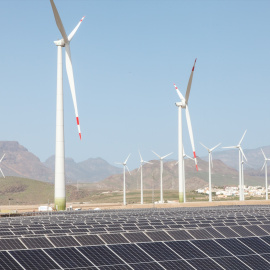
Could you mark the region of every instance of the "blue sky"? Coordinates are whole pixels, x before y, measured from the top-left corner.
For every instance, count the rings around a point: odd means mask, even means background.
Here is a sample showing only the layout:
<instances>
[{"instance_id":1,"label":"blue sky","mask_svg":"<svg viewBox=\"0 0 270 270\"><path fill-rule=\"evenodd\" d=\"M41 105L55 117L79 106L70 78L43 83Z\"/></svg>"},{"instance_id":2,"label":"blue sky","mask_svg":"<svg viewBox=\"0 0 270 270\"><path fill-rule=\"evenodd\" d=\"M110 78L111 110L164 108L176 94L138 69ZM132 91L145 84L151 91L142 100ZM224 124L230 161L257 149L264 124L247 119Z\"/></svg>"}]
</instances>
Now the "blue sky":
<instances>
[{"instance_id":1,"label":"blue sky","mask_svg":"<svg viewBox=\"0 0 270 270\"><path fill-rule=\"evenodd\" d=\"M139 163L138 148L146 160L156 159L151 150L163 155L174 151L172 158L177 158L177 108L174 103L179 100L172 83L176 83L181 92L185 93L192 66L196 57L197 61L189 102L189 106L197 155L202 156L208 155L198 142L211 147L221 142L223 146L234 145L238 143L245 129L249 130L243 142L243 148L255 148L270 144L269 106L270 90L270 70L269 1L185 1L85 0L54 0L67 33L71 32L82 16L86 17L71 43L71 49L78 105L82 134L82 142L78 137L73 105L64 66L65 124L66 156L74 158L78 162L91 157L101 157L111 163L124 160L131 152L129 167L134 169ZM57 49L53 42L61 37L56 26L49 0L2 0L0 11L1 34L0 69L1 73L0 88L2 93L0 110L2 118L0 140L17 141L44 161L53 154L55 145L56 57ZM184 146L187 153L192 154L184 116Z\"/></svg>"}]
</instances>

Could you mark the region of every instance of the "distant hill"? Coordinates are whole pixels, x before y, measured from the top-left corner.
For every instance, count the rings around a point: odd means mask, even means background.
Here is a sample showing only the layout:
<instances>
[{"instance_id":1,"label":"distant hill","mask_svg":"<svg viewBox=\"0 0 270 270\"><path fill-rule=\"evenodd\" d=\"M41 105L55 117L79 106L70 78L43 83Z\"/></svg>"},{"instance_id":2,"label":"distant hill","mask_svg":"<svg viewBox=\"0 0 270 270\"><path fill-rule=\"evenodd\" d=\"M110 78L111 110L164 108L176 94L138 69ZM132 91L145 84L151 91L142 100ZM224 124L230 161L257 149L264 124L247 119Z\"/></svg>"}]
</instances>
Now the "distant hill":
<instances>
[{"instance_id":1,"label":"distant hill","mask_svg":"<svg viewBox=\"0 0 270 270\"><path fill-rule=\"evenodd\" d=\"M30 152L24 147L17 142L13 141L0 141L0 157L4 154L6 155L0 165L5 176L16 176L23 177L40 180L45 181L50 181L52 182L54 178L54 174L52 170L46 167L35 155Z\"/></svg>"},{"instance_id":2,"label":"distant hill","mask_svg":"<svg viewBox=\"0 0 270 270\"><path fill-rule=\"evenodd\" d=\"M198 158L198 163L199 171L195 171L195 166L193 160L185 160L186 180L186 189L189 191L208 186L208 162ZM212 183L217 186L236 185L239 183L238 176L238 171L228 166L220 160L213 160L212 179ZM153 189L151 188L159 189L160 183L160 162L152 159L151 164L145 164L143 167L143 180L145 189ZM163 185L164 189L178 189L178 167L175 163L175 161L172 161L164 163L163 180ZM123 174L116 175L113 175L95 184L95 188L104 189L115 190L117 189L122 190L123 186ZM128 190L140 189L140 171L136 169L131 172L131 176L126 172L126 185ZM264 185L264 178L256 175L251 175L247 172L245 172L245 184L250 185Z\"/></svg>"},{"instance_id":3,"label":"distant hill","mask_svg":"<svg viewBox=\"0 0 270 270\"><path fill-rule=\"evenodd\" d=\"M243 150L248 161L248 165L252 168L256 170L261 169L263 165L264 161L264 158L260 148L262 148L266 156L266 157L270 157L270 146L263 146L265 147L261 147L254 149L245 149ZM228 149L230 150L218 151L213 151L213 159L218 159L220 160L230 167L234 168L238 170L238 158L239 160L238 153L239 155L238 149ZM202 160L208 160L208 156L204 156L200 158L204 159Z\"/></svg>"},{"instance_id":4,"label":"distant hill","mask_svg":"<svg viewBox=\"0 0 270 270\"><path fill-rule=\"evenodd\" d=\"M65 158L65 164L66 178L72 182L77 182L77 178L79 182L96 182L102 180L111 175L120 173L122 170L117 167L113 166L101 158L90 158L84 161L77 163L71 158ZM56 157L52 156L44 162L44 165L54 171L55 159Z\"/></svg>"}]
</instances>

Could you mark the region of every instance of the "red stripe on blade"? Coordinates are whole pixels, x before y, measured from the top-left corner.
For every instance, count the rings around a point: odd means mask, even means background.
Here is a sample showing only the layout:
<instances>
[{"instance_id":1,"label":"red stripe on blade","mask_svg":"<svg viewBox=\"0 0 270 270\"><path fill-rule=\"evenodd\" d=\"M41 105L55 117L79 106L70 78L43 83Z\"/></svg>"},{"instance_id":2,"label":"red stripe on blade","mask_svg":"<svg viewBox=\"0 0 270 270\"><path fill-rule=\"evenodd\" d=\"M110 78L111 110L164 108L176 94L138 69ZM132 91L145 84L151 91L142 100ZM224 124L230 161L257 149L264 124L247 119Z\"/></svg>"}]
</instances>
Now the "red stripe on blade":
<instances>
[{"instance_id":1,"label":"red stripe on blade","mask_svg":"<svg viewBox=\"0 0 270 270\"><path fill-rule=\"evenodd\" d=\"M79 119L80 118L76 117L77 123L78 126L79 124Z\"/></svg>"},{"instance_id":2,"label":"red stripe on blade","mask_svg":"<svg viewBox=\"0 0 270 270\"><path fill-rule=\"evenodd\" d=\"M81 139L81 133L79 133L80 141Z\"/></svg>"},{"instance_id":3,"label":"red stripe on blade","mask_svg":"<svg viewBox=\"0 0 270 270\"><path fill-rule=\"evenodd\" d=\"M193 155L194 153L194 158L196 158L196 154L194 150Z\"/></svg>"},{"instance_id":4,"label":"red stripe on blade","mask_svg":"<svg viewBox=\"0 0 270 270\"><path fill-rule=\"evenodd\" d=\"M196 165L196 169L198 172L198 165Z\"/></svg>"}]
</instances>

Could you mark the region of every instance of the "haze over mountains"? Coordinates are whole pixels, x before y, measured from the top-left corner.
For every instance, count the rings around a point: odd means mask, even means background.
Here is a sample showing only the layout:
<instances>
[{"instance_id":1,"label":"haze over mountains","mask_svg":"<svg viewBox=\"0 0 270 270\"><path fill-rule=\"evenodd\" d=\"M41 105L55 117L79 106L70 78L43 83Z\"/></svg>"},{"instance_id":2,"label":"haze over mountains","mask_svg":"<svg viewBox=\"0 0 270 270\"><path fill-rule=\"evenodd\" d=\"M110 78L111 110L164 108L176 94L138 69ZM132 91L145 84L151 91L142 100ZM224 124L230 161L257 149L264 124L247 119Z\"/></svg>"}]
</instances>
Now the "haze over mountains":
<instances>
[{"instance_id":1,"label":"haze over mountains","mask_svg":"<svg viewBox=\"0 0 270 270\"><path fill-rule=\"evenodd\" d=\"M5 157L1 164L1 168L6 176L15 176L28 178L50 182L54 182L54 156L50 157L43 163L32 153L17 142L11 141L2 141L0 144L0 156L5 153ZM67 183L74 183L78 182L91 183L96 182L92 188L107 189L121 189L123 182L122 168L115 167L101 158L90 158L84 161L76 163L72 158L66 158L66 175ZM238 185L238 151L234 149L230 150L213 152L214 166L212 171L213 175L212 178L215 185ZM198 159L199 172L196 172L193 161L189 160L185 160L186 168L186 176L187 182L186 186L189 191L203 186L207 186L208 176L208 156ZM245 169L245 180L247 184L262 185L264 180L264 173L260 169L264 161L260 148L255 149L244 150L249 163L254 169L247 167ZM144 184L145 188L152 189L153 185L157 189L159 188L160 170L159 160L152 160L153 165L147 164L143 165ZM178 171L174 161L169 161L164 163L164 189L178 189ZM140 187L140 172L136 169L131 172L131 176L127 175L127 189L135 189ZM270 155L270 146L262 147L268 157Z\"/></svg>"}]
</instances>

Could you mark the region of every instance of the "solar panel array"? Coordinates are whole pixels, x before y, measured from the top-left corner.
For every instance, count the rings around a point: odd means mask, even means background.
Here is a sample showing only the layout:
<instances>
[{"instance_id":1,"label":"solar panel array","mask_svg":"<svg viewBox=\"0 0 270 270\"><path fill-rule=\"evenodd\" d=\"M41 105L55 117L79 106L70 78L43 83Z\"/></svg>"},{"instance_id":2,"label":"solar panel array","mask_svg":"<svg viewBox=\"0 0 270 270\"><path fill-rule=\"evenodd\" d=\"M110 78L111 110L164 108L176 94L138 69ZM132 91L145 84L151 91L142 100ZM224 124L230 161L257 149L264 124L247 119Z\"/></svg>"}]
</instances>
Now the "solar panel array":
<instances>
[{"instance_id":1,"label":"solar panel array","mask_svg":"<svg viewBox=\"0 0 270 270\"><path fill-rule=\"evenodd\" d=\"M270 269L270 206L231 206L227 207L150 209L91 211L53 213L49 215L44 214L0 219L0 269L115 269L238 269Z\"/></svg>"}]
</instances>

